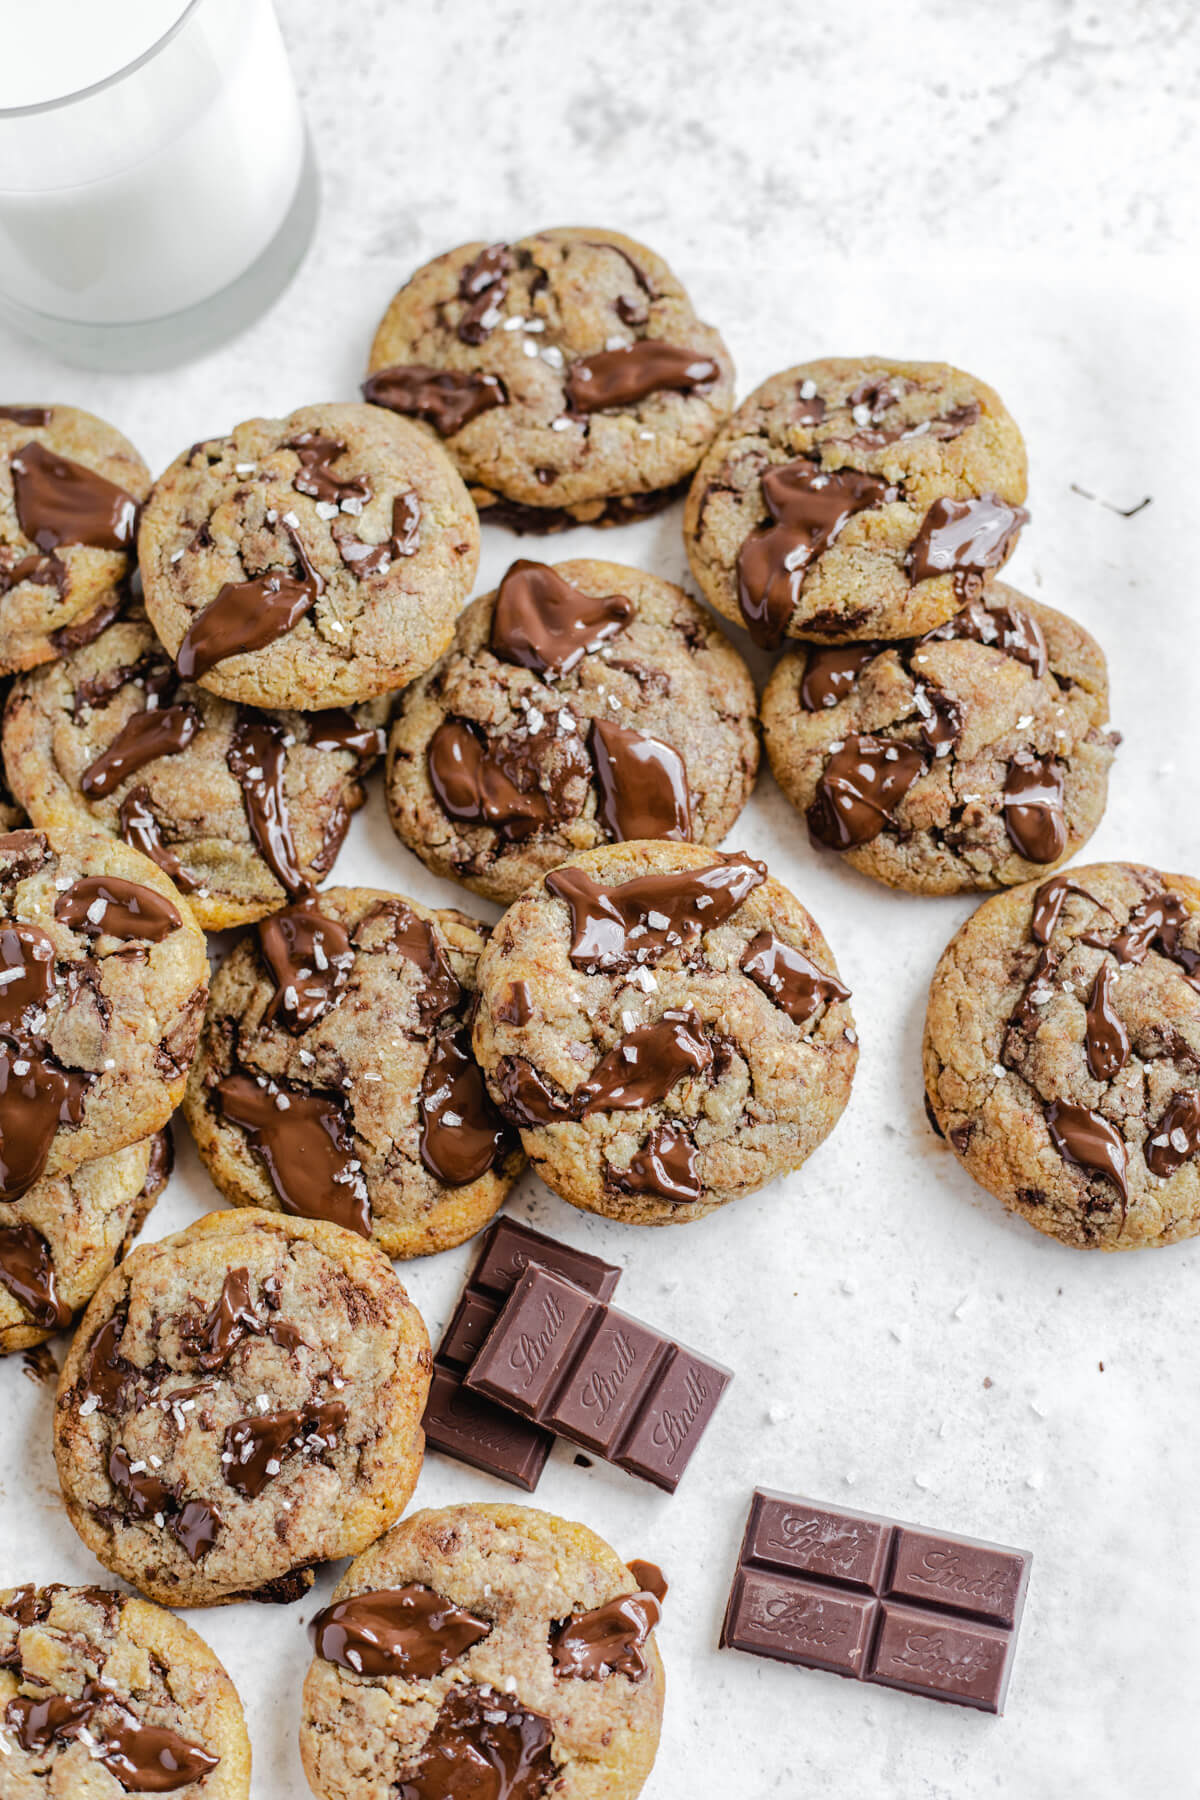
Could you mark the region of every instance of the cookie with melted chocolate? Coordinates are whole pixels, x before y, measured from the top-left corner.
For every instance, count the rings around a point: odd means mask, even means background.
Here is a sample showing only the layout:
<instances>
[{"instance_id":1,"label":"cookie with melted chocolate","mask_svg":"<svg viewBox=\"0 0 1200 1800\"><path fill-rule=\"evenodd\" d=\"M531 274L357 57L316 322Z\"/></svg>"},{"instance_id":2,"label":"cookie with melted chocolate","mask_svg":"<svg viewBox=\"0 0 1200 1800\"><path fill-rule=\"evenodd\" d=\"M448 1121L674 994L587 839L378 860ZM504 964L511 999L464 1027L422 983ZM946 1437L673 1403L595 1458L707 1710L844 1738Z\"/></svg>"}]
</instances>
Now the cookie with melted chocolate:
<instances>
[{"instance_id":1,"label":"cookie with melted chocolate","mask_svg":"<svg viewBox=\"0 0 1200 1800\"><path fill-rule=\"evenodd\" d=\"M44 1177L18 1199L0 1208L0 1356L42 1343L69 1325L137 1235L170 1176L174 1158L169 1127L146 1140L87 1163L65 1175Z\"/></svg>"},{"instance_id":2,"label":"cookie with melted chocolate","mask_svg":"<svg viewBox=\"0 0 1200 1800\"><path fill-rule=\"evenodd\" d=\"M446 447L469 484L482 516L524 531L555 531L573 523L618 524L673 501L734 402L732 359L718 331L698 319L686 291L660 256L630 238L602 229L560 228L536 233L509 244L472 243L444 253L416 272L394 297L375 335L363 394L369 400L420 420Z\"/></svg>"},{"instance_id":3,"label":"cookie with melted chocolate","mask_svg":"<svg viewBox=\"0 0 1200 1800\"><path fill-rule=\"evenodd\" d=\"M182 896L152 862L124 844L68 831L24 831L0 835L0 1202L14 1202L46 1177L57 1177L147 1137L165 1124L182 1093L207 998L208 966L205 941Z\"/></svg>"},{"instance_id":4,"label":"cookie with melted chocolate","mask_svg":"<svg viewBox=\"0 0 1200 1800\"><path fill-rule=\"evenodd\" d=\"M95 635L121 607L121 588L134 559L138 511L150 487L149 472L137 451L113 425L69 405L0 405L0 674L29 668L53 659Z\"/></svg>"},{"instance_id":5,"label":"cookie with melted chocolate","mask_svg":"<svg viewBox=\"0 0 1200 1800\"><path fill-rule=\"evenodd\" d=\"M457 611L470 590L478 559L478 527L473 504L442 446L409 421L364 404L306 406L281 420L253 419L183 452L160 478L142 515L138 544L147 613L183 677L229 700L255 706L314 710L359 704L401 687L437 659L448 643Z\"/></svg>"},{"instance_id":6,"label":"cookie with melted chocolate","mask_svg":"<svg viewBox=\"0 0 1200 1800\"><path fill-rule=\"evenodd\" d=\"M1200 1232L1200 881L1133 864L1103 863L1069 870L985 901L952 939L933 974L925 1027L924 1072L931 1115L955 1154L974 1178L1037 1229L1075 1247L1121 1250L1176 1242Z\"/></svg>"},{"instance_id":7,"label":"cookie with melted chocolate","mask_svg":"<svg viewBox=\"0 0 1200 1800\"><path fill-rule=\"evenodd\" d=\"M706 599L766 648L800 637L826 643L921 635L942 623L978 594L1006 561L1025 522L1026 456L1019 430L995 392L977 378L945 365L867 357L823 359L773 375L742 404L709 448L691 484L683 534L691 567Z\"/></svg>"},{"instance_id":8,"label":"cookie with melted chocolate","mask_svg":"<svg viewBox=\"0 0 1200 1800\"><path fill-rule=\"evenodd\" d=\"M753 787L759 757L754 684L743 660L706 612L670 581L623 565L586 559L550 566L522 559L512 565L497 591L474 600L459 617L453 648L401 697L389 736L387 792L396 834L430 867L501 903L509 903L535 878L570 856L612 840L665 837L716 845L730 830Z\"/></svg>"},{"instance_id":9,"label":"cookie with melted chocolate","mask_svg":"<svg viewBox=\"0 0 1200 1800\"><path fill-rule=\"evenodd\" d=\"M220 1659L191 1627L163 1608L113 1590L55 1584L0 1589L0 1725L5 1747L0 1786L7 1795L169 1793L179 1800L249 1800L251 1751L240 1699Z\"/></svg>"},{"instance_id":10,"label":"cookie with melted chocolate","mask_svg":"<svg viewBox=\"0 0 1200 1800\"><path fill-rule=\"evenodd\" d=\"M634 1799L652 1770L661 1727L665 1675L654 1634L666 1586L653 1564L627 1564L588 1528L528 1507L479 1503L419 1511L395 1527L357 1559L309 1627L315 1654L304 1685L301 1748L306 1775L319 1800L359 1800L384 1791L420 1800L453 1800L486 1794L522 1800Z\"/></svg>"},{"instance_id":11,"label":"cookie with melted chocolate","mask_svg":"<svg viewBox=\"0 0 1200 1800\"><path fill-rule=\"evenodd\" d=\"M532 1164L552 1188L573 1205L637 1224L687 1223L801 1165L832 1129L848 1101L857 1055L857 1035L833 954L812 917L759 861L671 841L610 845L579 856L530 885L499 922L480 961L474 1044L494 1101L517 1128Z\"/></svg>"},{"instance_id":12,"label":"cookie with melted chocolate","mask_svg":"<svg viewBox=\"0 0 1200 1800\"><path fill-rule=\"evenodd\" d=\"M91 643L16 682L3 720L5 753L20 800L39 827L73 827L120 838L151 857L187 895L200 926L214 930L254 921L284 904L292 890L314 885L330 873L353 813L365 799L362 781L381 751L388 699L312 713L242 707L180 678L141 609L133 607Z\"/></svg>"},{"instance_id":13,"label":"cookie with melted chocolate","mask_svg":"<svg viewBox=\"0 0 1200 1800\"><path fill-rule=\"evenodd\" d=\"M332 888L280 911L239 942L214 979L211 1001L184 1107L199 1152L218 1187L234 1202L327 1219L374 1238L391 1256L410 1257L444 1249L473 1235L497 1212L523 1164L519 1144L491 1102L470 1050L469 1027L479 957L488 927L454 910L432 910L383 890Z\"/></svg>"},{"instance_id":14,"label":"cookie with melted chocolate","mask_svg":"<svg viewBox=\"0 0 1200 1800\"><path fill-rule=\"evenodd\" d=\"M431 1357L424 1325L382 1252L341 1227L252 1209L210 1214L175 1236L136 1248L99 1288L76 1334L59 1382L54 1449L68 1514L81 1537L103 1564L160 1603L207 1606L245 1598L292 1599L311 1586L314 1564L359 1552L403 1511L420 1467Z\"/></svg>"},{"instance_id":15,"label":"cookie with melted chocolate","mask_svg":"<svg viewBox=\"0 0 1200 1800\"><path fill-rule=\"evenodd\" d=\"M1072 620L998 582L925 637L888 643L801 647L779 660L763 695L762 712L767 751L778 783L805 820L812 840L879 881L915 892L944 893L1013 885L1043 873L1074 855L1093 833L1105 809L1108 773L1120 737L1108 728L1108 681L1104 655L1090 635Z\"/></svg>"}]
</instances>

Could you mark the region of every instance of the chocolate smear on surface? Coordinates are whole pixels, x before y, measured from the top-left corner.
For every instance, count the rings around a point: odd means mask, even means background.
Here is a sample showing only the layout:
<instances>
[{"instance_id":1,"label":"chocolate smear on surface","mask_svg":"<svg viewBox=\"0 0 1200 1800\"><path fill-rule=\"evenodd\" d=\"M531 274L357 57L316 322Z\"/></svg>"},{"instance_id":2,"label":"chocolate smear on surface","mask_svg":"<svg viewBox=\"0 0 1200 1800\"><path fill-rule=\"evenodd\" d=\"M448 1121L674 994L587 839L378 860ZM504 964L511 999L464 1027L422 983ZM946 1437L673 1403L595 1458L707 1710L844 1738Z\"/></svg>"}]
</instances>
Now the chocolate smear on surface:
<instances>
[{"instance_id":1,"label":"chocolate smear on surface","mask_svg":"<svg viewBox=\"0 0 1200 1800\"><path fill-rule=\"evenodd\" d=\"M154 811L148 786L140 785L129 791L121 803L119 811L119 826L122 839L158 865L184 894L195 892L199 884L191 877L163 840L161 825Z\"/></svg>"},{"instance_id":2,"label":"chocolate smear on surface","mask_svg":"<svg viewBox=\"0 0 1200 1800\"><path fill-rule=\"evenodd\" d=\"M324 579L311 563L297 532L288 525L285 530L301 572L298 576L289 571L273 569L252 578L223 585L213 600L196 615L177 649L176 664L183 680L198 680L226 658L261 651L294 629L324 591Z\"/></svg>"},{"instance_id":3,"label":"chocolate smear on surface","mask_svg":"<svg viewBox=\"0 0 1200 1800\"><path fill-rule=\"evenodd\" d=\"M53 1257L47 1240L27 1220L13 1225L0 1225L0 1284L29 1316L37 1328L50 1331L60 1330L70 1322L72 1311L58 1295Z\"/></svg>"},{"instance_id":4,"label":"chocolate smear on surface","mask_svg":"<svg viewBox=\"0 0 1200 1800\"><path fill-rule=\"evenodd\" d=\"M636 877L621 883L601 884L580 869L567 866L544 877L546 889L567 904L571 917L570 961L579 968L618 971L679 951L684 956L692 952L704 933L724 923L767 878L766 865L739 855L728 855L702 867Z\"/></svg>"},{"instance_id":5,"label":"chocolate smear on surface","mask_svg":"<svg viewBox=\"0 0 1200 1800\"><path fill-rule=\"evenodd\" d=\"M863 668L886 648L882 643L873 641L830 646L812 645L805 647L805 667L799 690L799 699L803 710L813 712L832 707L852 691Z\"/></svg>"},{"instance_id":6,"label":"chocolate smear on surface","mask_svg":"<svg viewBox=\"0 0 1200 1800\"><path fill-rule=\"evenodd\" d=\"M345 988L356 957L344 926L320 911L317 899L306 896L258 924L259 948L276 985L262 1020L268 1026L278 1025L295 1035L315 1025L335 1006Z\"/></svg>"},{"instance_id":7,"label":"chocolate smear on surface","mask_svg":"<svg viewBox=\"0 0 1200 1800\"><path fill-rule=\"evenodd\" d=\"M419 417L432 426L442 438L453 436L472 420L492 408L509 404L504 384L494 375L415 364L391 366L370 376L361 386L364 400L408 416Z\"/></svg>"},{"instance_id":8,"label":"chocolate smear on surface","mask_svg":"<svg viewBox=\"0 0 1200 1800\"><path fill-rule=\"evenodd\" d=\"M684 761L674 747L647 733L624 727L605 719L595 719L591 728L591 747L599 793L596 813L612 840L664 839L690 840L692 833L690 794Z\"/></svg>"},{"instance_id":9,"label":"chocolate smear on surface","mask_svg":"<svg viewBox=\"0 0 1200 1800\"><path fill-rule=\"evenodd\" d=\"M101 797L111 792L124 781L160 757L176 755L186 749L202 728L202 720L196 707L189 702L157 710L146 710L131 716L107 748L88 765L80 779L81 791L89 798Z\"/></svg>"},{"instance_id":10,"label":"chocolate smear on surface","mask_svg":"<svg viewBox=\"0 0 1200 1800\"><path fill-rule=\"evenodd\" d=\"M281 887L292 896L302 894L310 887L301 867L290 824L285 789L287 754L284 729L274 720L241 707L226 757L227 766L242 788L248 826L261 857Z\"/></svg>"},{"instance_id":11,"label":"chocolate smear on surface","mask_svg":"<svg viewBox=\"0 0 1200 1800\"><path fill-rule=\"evenodd\" d=\"M633 616L633 603L624 595L591 596L568 582L550 566L521 558L509 567L497 590L490 637L491 648L498 657L553 679L571 671L583 658L623 630Z\"/></svg>"},{"instance_id":12,"label":"chocolate smear on surface","mask_svg":"<svg viewBox=\"0 0 1200 1800\"><path fill-rule=\"evenodd\" d=\"M1029 610L1014 602L978 598L970 601L949 620L926 635L922 642L969 640L998 649L1029 667L1036 678L1042 679L1048 667L1048 649L1042 627Z\"/></svg>"},{"instance_id":13,"label":"chocolate smear on surface","mask_svg":"<svg viewBox=\"0 0 1200 1800\"><path fill-rule=\"evenodd\" d=\"M1115 1079L1127 1062L1130 1052L1130 1042L1127 1030L1112 1006L1112 988L1117 975L1112 964L1106 960L1097 972L1086 1008L1085 1052L1089 1071L1096 1080L1107 1083Z\"/></svg>"},{"instance_id":14,"label":"chocolate smear on surface","mask_svg":"<svg viewBox=\"0 0 1200 1800\"><path fill-rule=\"evenodd\" d=\"M335 474L332 465L348 452L346 443L338 438L307 430L286 446L296 452L300 466L293 477L292 484L295 490L320 502L341 507L346 500L352 503L350 510L360 510L372 497L371 484L363 477L353 477L344 481Z\"/></svg>"},{"instance_id":15,"label":"chocolate smear on surface","mask_svg":"<svg viewBox=\"0 0 1200 1800\"><path fill-rule=\"evenodd\" d=\"M344 565L360 580L379 574L386 574L395 560L415 555L420 546L421 506L415 491L407 490L393 498L391 533L388 538L374 545L362 541L339 519L331 524L331 532Z\"/></svg>"},{"instance_id":16,"label":"chocolate smear on surface","mask_svg":"<svg viewBox=\"0 0 1200 1800\"><path fill-rule=\"evenodd\" d=\"M419 1107L422 1123L419 1154L424 1167L447 1187L462 1187L479 1179L501 1159L512 1145L503 1123L488 1097L481 1072L471 1055L466 1027L438 1032L430 1046L429 1058L419 1093Z\"/></svg>"},{"instance_id":17,"label":"chocolate smear on surface","mask_svg":"<svg viewBox=\"0 0 1200 1800\"><path fill-rule=\"evenodd\" d=\"M807 815L810 833L818 843L841 851L868 843L894 822L894 810L927 767L927 757L913 746L867 735L848 736L827 760Z\"/></svg>"},{"instance_id":18,"label":"chocolate smear on surface","mask_svg":"<svg viewBox=\"0 0 1200 1800\"><path fill-rule=\"evenodd\" d=\"M370 1237L371 1217L366 1185L354 1148L352 1126L340 1099L237 1073L224 1077L212 1092L219 1115L245 1130L250 1147L260 1155L284 1213L328 1221Z\"/></svg>"},{"instance_id":19,"label":"chocolate smear on surface","mask_svg":"<svg viewBox=\"0 0 1200 1800\"><path fill-rule=\"evenodd\" d=\"M1053 1100L1046 1109L1046 1119L1052 1141L1061 1156L1092 1173L1107 1177L1116 1187L1124 1203L1128 1198L1126 1175L1127 1151L1123 1138L1114 1125L1097 1113L1081 1106Z\"/></svg>"},{"instance_id":20,"label":"chocolate smear on surface","mask_svg":"<svg viewBox=\"0 0 1200 1800\"><path fill-rule=\"evenodd\" d=\"M747 945L738 967L798 1025L804 1024L826 1005L849 1000L851 992L837 978L824 972L801 951L784 943L767 930L758 933Z\"/></svg>"},{"instance_id":21,"label":"chocolate smear on surface","mask_svg":"<svg viewBox=\"0 0 1200 1800\"><path fill-rule=\"evenodd\" d=\"M248 1267L237 1267L226 1274L218 1301L192 1340L196 1361L202 1370L209 1374L223 1368L240 1344L251 1338L266 1336L288 1354L305 1346L305 1339L296 1327L276 1317L264 1292L264 1310L260 1311L251 1302L251 1283Z\"/></svg>"},{"instance_id":22,"label":"chocolate smear on surface","mask_svg":"<svg viewBox=\"0 0 1200 1800\"><path fill-rule=\"evenodd\" d=\"M976 597L986 575L1003 564L1029 515L1024 507L1010 505L994 494L962 501L946 497L933 501L908 552L907 564L913 584L945 574L953 574L956 591L965 599Z\"/></svg>"},{"instance_id":23,"label":"chocolate smear on surface","mask_svg":"<svg viewBox=\"0 0 1200 1800\"><path fill-rule=\"evenodd\" d=\"M515 1698L496 1690L464 1685L450 1688L443 1699L432 1730L406 1774L400 1775L394 1789L396 1800L543 1800L558 1772L551 1750L553 1729L549 1719L522 1706Z\"/></svg>"},{"instance_id":24,"label":"chocolate smear on surface","mask_svg":"<svg viewBox=\"0 0 1200 1800\"><path fill-rule=\"evenodd\" d=\"M507 243L498 242L485 247L461 272L458 284L458 297L467 303L456 327L456 334L461 342L472 345L482 344L499 321L500 311L508 290L508 277L513 267L513 258Z\"/></svg>"},{"instance_id":25,"label":"chocolate smear on surface","mask_svg":"<svg viewBox=\"0 0 1200 1800\"><path fill-rule=\"evenodd\" d=\"M634 344L576 359L567 370L566 389L570 411L580 413L630 406L656 392L666 390L690 393L719 379L719 364L705 355L660 341L645 339Z\"/></svg>"},{"instance_id":26,"label":"chocolate smear on surface","mask_svg":"<svg viewBox=\"0 0 1200 1800\"><path fill-rule=\"evenodd\" d=\"M249 1501L258 1498L272 1479L281 1472L283 1458L290 1454L316 1455L335 1449L347 1416L347 1407L340 1401L312 1402L300 1409L254 1414L235 1421L226 1430L224 1438L224 1480Z\"/></svg>"},{"instance_id":27,"label":"chocolate smear on surface","mask_svg":"<svg viewBox=\"0 0 1200 1800\"><path fill-rule=\"evenodd\" d=\"M702 1073L711 1067L714 1053L697 1014L691 1010L665 1012L658 1021L628 1031L597 1064L588 1080L577 1088L574 1098L582 1116L616 1110L635 1110L659 1104L677 1083L689 1075Z\"/></svg>"},{"instance_id":28,"label":"chocolate smear on surface","mask_svg":"<svg viewBox=\"0 0 1200 1800\"><path fill-rule=\"evenodd\" d=\"M661 1608L655 1593L644 1591L617 1599L599 1607L574 1614L551 1630L550 1652L557 1676L596 1681L617 1673L635 1682L644 1681L652 1669L646 1654L646 1641L660 1620Z\"/></svg>"},{"instance_id":29,"label":"chocolate smear on surface","mask_svg":"<svg viewBox=\"0 0 1200 1800\"><path fill-rule=\"evenodd\" d=\"M1145 1160L1150 1173L1159 1179L1168 1179L1200 1151L1200 1087L1191 1087L1174 1095L1156 1126L1148 1136L1145 1148Z\"/></svg>"},{"instance_id":30,"label":"chocolate smear on surface","mask_svg":"<svg viewBox=\"0 0 1200 1800\"><path fill-rule=\"evenodd\" d=\"M656 1127L631 1157L627 1167L621 1170L606 1166L606 1173L611 1184L620 1191L634 1195L647 1195L678 1204L694 1203L702 1198L703 1186L697 1165L697 1147L683 1126L667 1122Z\"/></svg>"},{"instance_id":31,"label":"chocolate smear on surface","mask_svg":"<svg viewBox=\"0 0 1200 1800\"><path fill-rule=\"evenodd\" d=\"M72 929L92 937L105 936L158 943L182 927L182 915L169 899L145 885L114 876L79 878L55 902L55 919Z\"/></svg>"},{"instance_id":32,"label":"chocolate smear on surface","mask_svg":"<svg viewBox=\"0 0 1200 1800\"><path fill-rule=\"evenodd\" d=\"M1007 832L1018 852L1028 860L1039 863L1053 863L1063 855L1067 844L1067 828L1063 804L1064 780L1061 765L1051 758L1044 758L1027 751L1020 751L1011 759L1006 776L1003 804Z\"/></svg>"},{"instance_id":33,"label":"chocolate smear on surface","mask_svg":"<svg viewBox=\"0 0 1200 1800\"><path fill-rule=\"evenodd\" d=\"M79 545L117 552L127 552L133 544L139 505L126 491L93 470L56 453L35 440L27 444L11 458L14 504L21 531L45 553L64 545Z\"/></svg>"}]
</instances>

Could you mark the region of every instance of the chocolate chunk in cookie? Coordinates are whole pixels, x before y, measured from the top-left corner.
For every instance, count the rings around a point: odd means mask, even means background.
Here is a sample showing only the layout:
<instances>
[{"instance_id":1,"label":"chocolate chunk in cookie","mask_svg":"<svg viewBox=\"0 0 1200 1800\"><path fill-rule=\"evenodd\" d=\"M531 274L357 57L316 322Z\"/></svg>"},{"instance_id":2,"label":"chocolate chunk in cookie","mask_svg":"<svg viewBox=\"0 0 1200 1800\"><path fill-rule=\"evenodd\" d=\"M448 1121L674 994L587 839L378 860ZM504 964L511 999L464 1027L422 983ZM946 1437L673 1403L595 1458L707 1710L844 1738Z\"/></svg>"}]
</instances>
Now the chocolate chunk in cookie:
<instances>
[{"instance_id":1,"label":"chocolate chunk in cookie","mask_svg":"<svg viewBox=\"0 0 1200 1800\"><path fill-rule=\"evenodd\" d=\"M934 973L926 1021L923 1069L932 1115L955 1153L974 1178L1038 1229L1078 1248L1124 1249L1175 1242L1200 1231L1200 883L1137 865L1112 863L1078 868L989 900L959 929Z\"/></svg>"},{"instance_id":2,"label":"chocolate chunk in cookie","mask_svg":"<svg viewBox=\"0 0 1200 1800\"><path fill-rule=\"evenodd\" d=\"M360 1800L387 1791L422 1800L477 1793L526 1800L552 1795L568 1800L635 1800L654 1763L662 1715L664 1677L654 1634L666 1585L653 1565L625 1563L589 1529L532 1509L490 1503L416 1512L358 1558L309 1628L316 1654L304 1685L301 1749L308 1781L321 1800Z\"/></svg>"},{"instance_id":3,"label":"chocolate chunk in cookie","mask_svg":"<svg viewBox=\"0 0 1200 1800\"><path fill-rule=\"evenodd\" d=\"M1093 834L1105 807L1108 773L1119 737L1108 728L1108 674L1100 647L1077 623L998 582L922 639L860 645L803 647L780 660L764 692L762 712L767 749L778 784L807 821L811 838L878 880L916 892L943 893L1016 884L1068 858Z\"/></svg>"},{"instance_id":4,"label":"chocolate chunk in cookie","mask_svg":"<svg viewBox=\"0 0 1200 1800\"><path fill-rule=\"evenodd\" d=\"M558 530L570 523L617 524L673 499L733 403L733 363L719 333L697 319L686 292L661 258L633 240L609 231L568 228L543 231L510 244L467 244L420 268L394 298L374 338L364 397L423 422L446 444L486 517L521 530Z\"/></svg>"},{"instance_id":5,"label":"chocolate chunk in cookie","mask_svg":"<svg viewBox=\"0 0 1200 1800\"><path fill-rule=\"evenodd\" d=\"M389 737L388 796L393 828L429 867L505 904L565 858L607 842L645 837L717 844L730 830L753 786L758 762L754 685L743 661L701 608L666 580L622 565L587 559L552 567L524 560L513 563L496 592L477 599L461 614L453 647L401 700Z\"/></svg>"},{"instance_id":6,"label":"chocolate chunk in cookie","mask_svg":"<svg viewBox=\"0 0 1200 1800\"><path fill-rule=\"evenodd\" d=\"M576 1206L645 1225L688 1221L801 1165L834 1126L848 1099L858 1049L848 998L823 935L798 901L751 858L668 842L641 842L598 849L567 863L527 889L500 922L480 962L474 1046L496 1103L519 1128L526 1153L550 1187Z\"/></svg>"},{"instance_id":7,"label":"chocolate chunk in cookie","mask_svg":"<svg viewBox=\"0 0 1200 1800\"><path fill-rule=\"evenodd\" d=\"M80 1327L61 1376L54 1432L59 1475L71 1522L100 1561L154 1599L182 1606L305 1591L315 1563L359 1552L402 1512L419 1470L430 1359L425 1328L383 1255L353 1234L328 1224L242 1210L209 1215L174 1237L137 1248L101 1286Z\"/></svg>"},{"instance_id":8,"label":"chocolate chunk in cookie","mask_svg":"<svg viewBox=\"0 0 1200 1800\"><path fill-rule=\"evenodd\" d=\"M455 616L473 581L479 552L475 511L454 467L439 445L407 421L363 404L306 407L281 420L254 419L182 453L159 480L143 513L138 542L147 613L185 680L246 705L312 710L356 704L401 687L433 662L449 641Z\"/></svg>"},{"instance_id":9,"label":"chocolate chunk in cookie","mask_svg":"<svg viewBox=\"0 0 1200 1800\"><path fill-rule=\"evenodd\" d=\"M942 364L901 362L869 357L830 359L799 366L773 376L745 401L717 436L696 473L688 498L683 530L691 567L705 596L721 614L746 626L758 643L773 648L794 637L826 641L911 637L935 628L980 593L1011 553L1025 519L1026 461L1020 433L994 391L972 376Z\"/></svg>"}]
</instances>

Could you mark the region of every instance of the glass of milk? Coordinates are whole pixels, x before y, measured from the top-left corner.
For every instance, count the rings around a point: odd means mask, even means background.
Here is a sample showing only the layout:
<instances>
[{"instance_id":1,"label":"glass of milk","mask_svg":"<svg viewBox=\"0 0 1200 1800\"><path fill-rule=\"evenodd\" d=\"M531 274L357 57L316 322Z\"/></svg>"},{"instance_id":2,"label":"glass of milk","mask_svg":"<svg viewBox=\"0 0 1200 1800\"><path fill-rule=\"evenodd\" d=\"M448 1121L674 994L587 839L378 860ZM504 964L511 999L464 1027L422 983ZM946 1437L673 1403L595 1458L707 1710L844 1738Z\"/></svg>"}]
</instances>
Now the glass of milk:
<instances>
[{"instance_id":1,"label":"glass of milk","mask_svg":"<svg viewBox=\"0 0 1200 1800\"><path fill-rule=\"evenodd\" d=\"M23 0L3 8L3 56L0 60L0 318L52 346L70 361L101 368L162 368L199 352L245 326L273 300L303 259L316 218L317 180L306 130L271 0Z\"/></svg>"}]
</instances>

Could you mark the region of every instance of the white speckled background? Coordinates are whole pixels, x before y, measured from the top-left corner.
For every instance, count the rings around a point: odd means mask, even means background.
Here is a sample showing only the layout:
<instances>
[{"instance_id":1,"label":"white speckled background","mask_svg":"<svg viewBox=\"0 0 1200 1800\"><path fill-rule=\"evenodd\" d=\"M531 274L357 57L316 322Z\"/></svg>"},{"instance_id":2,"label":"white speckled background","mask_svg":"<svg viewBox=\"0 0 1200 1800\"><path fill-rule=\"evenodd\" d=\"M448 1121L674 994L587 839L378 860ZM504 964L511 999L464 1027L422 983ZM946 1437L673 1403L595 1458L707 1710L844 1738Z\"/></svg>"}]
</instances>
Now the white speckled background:
<instances>
[{"instance_id":1,"label":"white speckled background","mask_svg":"<svg viewBox=\"0 0 1200 1800\"><path fill-rule=\"evenodd\" d=\"M16 400L75 400L119 422L159 468L184 444L251 414L354 393L377 314L410 268L449 244L560 223L612 223L661 249L732 344L743 391L791 360L868 350L957 361L997 385L1027 434L1033 520L1008 575L1093 628L1111 656L1114 722L1125 732L1104 824L1087 852L1200 871L1195 775L1200 684L1195 557L1197 15L1191 1L913 0L908 6L516 4L511 0L285 0L281 8L322 161L325 212L305 274L265 320L232 346L165 379L80 376L0 334L0 391ZM815 853L767 775L730 843L767 856L825 927L854 991L863 1055L848 1115L801 1175L691 1228L645 1234L573 1212L526 1177L513 1210L626 1266L621 1303L730 1363L738 1377L675 1499L556 1450L535 1501L598 1527L623 1553L659 1559L673 1582L660 1638L669 1674L665 1737L646 1800L821 1796L821 1800L982 1800L993 1795L1098 1800L1197 1794L1200 1531L1198 1245L1114 1259L1068 1252L1004 1216L934 1139L923 1121L918 1049L926 981L942 945L972 905L890 895ZM1006 1718L1000 1721L714 1649L745 1508L756 1482L1031 1548L1035 1569ZM48 1445L51 1397L12 1360L0 1369L0 1581L97 1578L60 1507ZM294 1741L311 1600L287 1611L228 1609L191 1617L229 1663L251 1718L257 1800L296 1800L305 1790ZM442 902L458 899L392 840L377 783L335 873ZM556 539L550 555L601 553L681 576L678 513L624 532ZM402 1271L437 1338L469 1260L465 1249ZM159 1236L217 1203L182 1134L180 1171L148 1225ZM417 1501L520 1496L431 1455ZM516 541L488 531L480 587L502 572ZM1123 507L1154 499L1129 520L1073 488Z\"/></svg>"}]
</instances>

